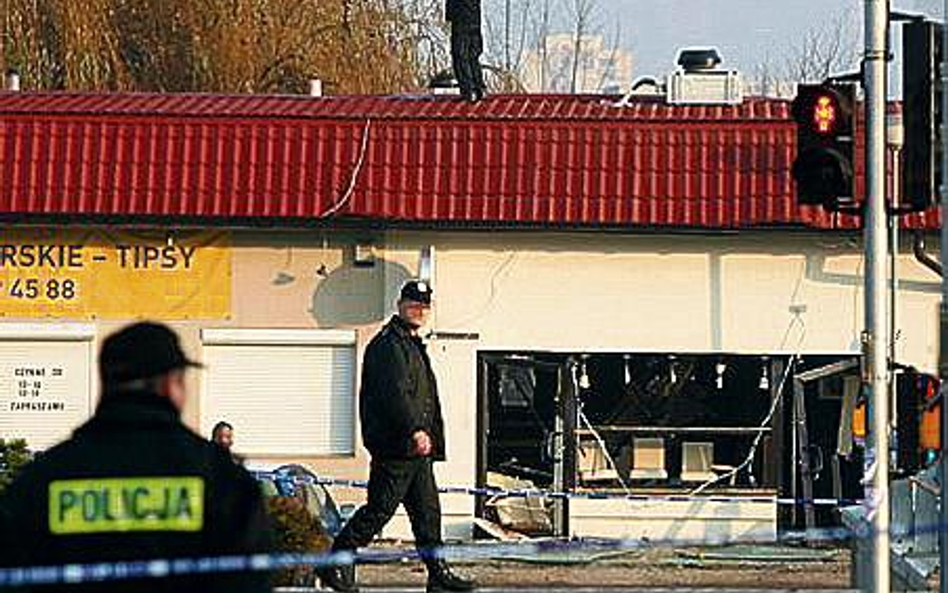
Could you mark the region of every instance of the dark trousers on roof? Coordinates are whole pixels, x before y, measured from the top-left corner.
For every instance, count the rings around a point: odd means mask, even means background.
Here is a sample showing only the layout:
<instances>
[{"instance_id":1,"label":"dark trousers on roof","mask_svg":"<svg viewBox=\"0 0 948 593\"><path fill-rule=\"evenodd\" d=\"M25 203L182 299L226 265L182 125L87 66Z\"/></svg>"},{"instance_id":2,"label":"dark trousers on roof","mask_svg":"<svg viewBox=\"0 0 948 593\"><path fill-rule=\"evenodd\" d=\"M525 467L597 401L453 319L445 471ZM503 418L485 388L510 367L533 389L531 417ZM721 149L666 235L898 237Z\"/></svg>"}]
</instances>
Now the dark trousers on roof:
<instances>
[{"instance_id":1,"label":"dark trousers on roof","mask_svg":"<svg viewBox=\"0 0 948 593\"><path fill-rule=\"evenodd\" d=\"M417 547L423 558L442 544L441 529L441 511L432 462L429 458L417 458L404 460L378 459L373 458L371 463L367 503L356 512L336 538L333 546L334 550L352 550L369 544L394 515L400 503L404 505L410 520Z\"/></svg>"},{"instance_id":2,"label":"dark trousers on roof","mask_svg":"<svg viewBox=\"0 0 948 593\"><path fill-rule=\"evenodd\" d=\"M483 94L486 89L480 59L483 49L483 39L479 28L460 26L454 24L452 28L451 37L451 52L453 69L461 91L462 95L471 95L477 93Z\"/></svg>"}]
</instances>

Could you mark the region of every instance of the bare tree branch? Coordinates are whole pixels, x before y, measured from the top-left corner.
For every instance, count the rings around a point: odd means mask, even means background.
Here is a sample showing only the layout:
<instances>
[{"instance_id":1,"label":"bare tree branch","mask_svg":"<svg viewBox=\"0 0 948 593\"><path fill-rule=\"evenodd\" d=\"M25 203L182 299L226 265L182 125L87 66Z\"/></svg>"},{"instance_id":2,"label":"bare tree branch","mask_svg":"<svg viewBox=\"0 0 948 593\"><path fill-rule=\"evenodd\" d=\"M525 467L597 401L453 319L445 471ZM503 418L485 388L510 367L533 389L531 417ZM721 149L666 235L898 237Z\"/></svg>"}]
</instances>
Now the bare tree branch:
<instances>
[{"instance_id":1,"label":"bare tree branch","mask_svg":"<svg viewBox=\"0 0 948 593\"><path fill-rule=\"evenodd\" d=\"M765 96L778 96L783 97L792 94L796 83L821 81L832 75L853 70L857 67L859 55L857 33L847 22L847 14L843 13L834 19L813 27L804 32L798 43L781 52L786 58L776 64L770 59L765 60L756 67L751 85L752 92Z\"/></svg>"},{"instance_id":2,"label":"bare tree branch","mask_svg":"<svg viewBox=\"0 0 948 593\"><path fill-rule=\"evenodd\" d=\"M571 59L570 86L570 93L576 93L579 89L579 76L582 72L584 79L587 68L584 49L587 35L592 31L594 13L597 8L597 0L567 0L567 10L571 23L571 32L573 36L573 47Z\"/></svg>"},{"instance_id":3,"label":"bare tree branch","mask_svg":"<svg viewBox=\"0 0 948 593\"><path fill-rule=\"evenodd\" d=\"M597 88L602 89L606 84L611 76L615 76L616 64L619 51L619 44L621 37L621 21L616 20L615 29L612 43L610 49L610 54L607 67L603 68L599 80L597 84Z\"/></svg>"}]
</instances>

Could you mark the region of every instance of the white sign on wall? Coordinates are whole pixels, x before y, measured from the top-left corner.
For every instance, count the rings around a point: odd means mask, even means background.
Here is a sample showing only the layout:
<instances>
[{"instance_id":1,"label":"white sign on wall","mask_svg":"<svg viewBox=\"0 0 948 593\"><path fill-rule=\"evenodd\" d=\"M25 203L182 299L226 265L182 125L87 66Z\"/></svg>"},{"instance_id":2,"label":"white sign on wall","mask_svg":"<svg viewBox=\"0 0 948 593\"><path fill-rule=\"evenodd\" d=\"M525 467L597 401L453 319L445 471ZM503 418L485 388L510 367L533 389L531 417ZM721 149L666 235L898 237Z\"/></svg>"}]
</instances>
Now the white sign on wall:
<instances>
[{"instance_id":1,"label":"white sign on wall","mask_svg":"<svg viewBox=\"0 0 948 593\"><path fill-rule=\"evenodd\" d=\"M0 439L26 439L30 450L46 449L70 436L71 432L91 416L92 408L91 377L93 332L83 325L77 327L63 326L48 327L36 326L0 326Z\"/></svg>"}]
</instances>

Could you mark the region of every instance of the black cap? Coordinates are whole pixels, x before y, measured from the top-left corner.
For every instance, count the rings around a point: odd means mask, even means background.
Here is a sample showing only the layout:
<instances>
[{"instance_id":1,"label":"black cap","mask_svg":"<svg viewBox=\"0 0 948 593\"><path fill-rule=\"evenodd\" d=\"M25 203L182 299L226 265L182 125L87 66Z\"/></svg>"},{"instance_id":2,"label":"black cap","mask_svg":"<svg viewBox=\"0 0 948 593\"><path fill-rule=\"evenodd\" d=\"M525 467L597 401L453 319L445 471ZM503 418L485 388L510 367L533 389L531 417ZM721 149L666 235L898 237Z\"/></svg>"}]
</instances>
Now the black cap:
<instances>
[{"instance_id":1,"label":"black cap","mask_svg":"<svg viewBox=\"0 0 948 593\"><path fill-rule=\"evenodd\" d=\"M148 322L141 322L129 326L107 337L103 344L99 359L100 376L104 385L114 385L136 380L160 376L172 370L190 367L201 367L202 365L187 358L180 345L179 338L175 332L163 324Z\"/></svg>"},{"instance_id":2,"label":"black cap","mask_svg":"<svg viewBox=\"0 0 948 593\"><path fill-rule=\"evenodd\" d=\"M433 291L429 283L421 280L410 280L403 285L400 295L400 299L428 305L431 305Z\"/></svg>"}]
</instances>

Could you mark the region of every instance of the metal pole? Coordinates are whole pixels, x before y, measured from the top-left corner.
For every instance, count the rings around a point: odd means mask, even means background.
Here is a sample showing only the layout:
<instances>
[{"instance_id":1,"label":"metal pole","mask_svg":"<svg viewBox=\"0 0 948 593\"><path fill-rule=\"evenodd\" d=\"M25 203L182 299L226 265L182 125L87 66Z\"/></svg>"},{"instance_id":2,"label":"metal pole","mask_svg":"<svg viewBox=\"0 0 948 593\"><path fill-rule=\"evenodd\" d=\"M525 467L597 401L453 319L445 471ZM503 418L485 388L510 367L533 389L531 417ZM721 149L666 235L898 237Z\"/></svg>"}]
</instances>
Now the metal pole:
<instances>
[{"instance_id":1,"label":"metal pole","mask_svg":"<svg viewBox=\"0 0 948 593\"><path fill-rule=\"evenodd\" d=\"M948 403L943 399L941 405L941 418L940 467L941 471L939 536L941 581L940 586L941 593L948 593L948 578L944 578L948 563L948 510L948 488L946 484L948 473ZM940 311L940 350L939 371L943 387L948 380L948 275L942 275L942 299ZM948 268L948 223L948 185L943 180L940 188L942 215L940 249L943 271ZM943 125L941 139L946 145L942 153L942 170L944 176L948 169L948 135L945 134ZM944 52L941 68L942 89L948 82L948 53ZM944 47L948 47L948 25L942 29ZM948 93L943 93L942 114L948 106ZM945 15L948 16L948 0L945 0Z\"/></svg>"},{"instance_id":2,"label":"metal pole","mask_svg":"<svg viewBox=\"0 0 948 593\"><path fill-rule=\"evenodd\" d=\"M893 451L897 451L901 445L902 432L899 427L897 376L894 364L898 361L897 351L898 343L897 309L899 300L898 295L899 286L898 271L900 217L896 215L888 216L889 234L888 241L890 249L889 258L889 294L888 311L889 321L888 332L889 336L888 353L888 394L890 410L890 427L892 438L890 445ZM889 138L888 145L891 149L892 159L892 189L890 198L893 209L897 208L900 202L901 147L892 144L892 126L887 131ZM904 469L897 465L898 469Z\"/></svg>"},{"instance_id":3,"label":"metal pole","mask_svg":"<svg viewBox=\"0 0 948 593\"><path fill-rule=\"evenodd\" d=\"M897 215L888 217L890 254L889 269L890 288L889 299L889 360L895 363L898 359L897 353L899 332L898 323L898 292L899 288L898 265L900 246L900 219ZM887 117L887 144L892 156L891 206L896 209L901 202L901 155L904 142L904 133L901 114L892 114ZM890 382L889 389L890 395L891 425L894 435L898 435L897 394L895 375L890 368Z\"/></svg>"},{"instance_id":4,"label":"metal pole","mask_svg":"<svg viewBox=\"0 0 948 593\"><path fill-rule=\"evenodd\" d=\"M866 251L865 304L866 329L865 342L866 376L869 388L872 424L870 446L874 448L875 465L873 477L873 523L874 593L888 593L890 589L890 519L888 486L889 476L889 407L887 351L888 347L886 313L886 275L887 233L885 200L886 62L888 8L886 0L865 0L865 49L866 161L865 247Z\"/></svg>"},{"instance_id":5,"label":"metal pole","mask_svg":"<svg viewBox=\"0 0 948 593\"><path fill-rule=\"evenodd\" d=\"M888 306L889 322L889 334L888 359L893 363L897 362L898 332L898 318L897 314L899 285L898 270L900 217L896 216L890 216L888 221L890 234L889 239L890 250L889 271L889 302ZM889 392L891 416L891 426L897 439L899 434L899 423L897 409L897 393L894 369L890 368ZM900 178L901 152L900 148L894 148L892 152L893 158L893 177L896 181ZM892 201L893 208L897 207L900 199L898 187L899 183L893 182ZM896 442L893 446L898 447L900 443Z\"/></svg>"}]
</instances>

